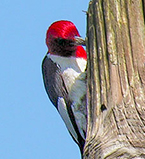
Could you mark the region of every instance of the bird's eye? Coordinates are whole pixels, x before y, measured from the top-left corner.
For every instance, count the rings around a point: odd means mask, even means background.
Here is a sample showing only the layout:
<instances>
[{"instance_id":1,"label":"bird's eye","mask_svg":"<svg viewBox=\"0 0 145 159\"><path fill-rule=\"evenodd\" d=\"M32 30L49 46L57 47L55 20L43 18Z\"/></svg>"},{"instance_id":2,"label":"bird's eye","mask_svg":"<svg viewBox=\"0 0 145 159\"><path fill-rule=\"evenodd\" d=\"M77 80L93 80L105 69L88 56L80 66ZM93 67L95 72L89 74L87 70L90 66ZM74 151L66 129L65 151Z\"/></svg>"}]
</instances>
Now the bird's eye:
<instances>
[{"instance_id":1,"label":"bird's eye","mask_svg":"<svg viewBox=\"0 0 145 159\"><path fill-rule=\"evenodd\" d=\"M59 39L58 37L57 42L59 45L64 45L65 44L65 40L60 38Z\"/></svg>"},{"instance_id":2,"label":"bird's eye","mask_svg":"<svg viewBox=\"0 0 145 159\"><path fill-rule=\"evenodd\" d=\"M74 46L74 41L70 39L56 38L55 41L59 46L72 47Z\"/></svg>"}]
</instances>

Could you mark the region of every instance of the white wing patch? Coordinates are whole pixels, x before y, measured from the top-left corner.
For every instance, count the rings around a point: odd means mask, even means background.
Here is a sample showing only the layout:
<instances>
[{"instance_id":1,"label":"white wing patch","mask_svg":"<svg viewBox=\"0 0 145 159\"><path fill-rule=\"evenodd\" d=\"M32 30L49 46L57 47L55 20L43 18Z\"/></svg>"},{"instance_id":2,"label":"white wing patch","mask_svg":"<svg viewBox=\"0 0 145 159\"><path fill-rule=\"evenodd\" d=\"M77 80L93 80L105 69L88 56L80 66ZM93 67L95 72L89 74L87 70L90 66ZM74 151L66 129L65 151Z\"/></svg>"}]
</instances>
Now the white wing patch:
<instances>
[{"instance_id":1,"label":"white wing patch","mask_svg":"<svg viewBox=\"0 0 145 159\"><path fill-rule=\"evenodd\" d=\"M67 109L65 101L62 97L59 97L58 100L58 110L61 116L65 123L67 128L76 141L77 143L78 141L77 134L76 133L70 119L68 113L67 114Z\"/></svg>"},{"instance_id":2,"label":"white wing patch","mask_svg":"<svg viewBox=\"0 0 145 159\"><path fill-rule=\"evenodd\" d=\"M86 133L86 118L84 114L86 114L81 112L78 110L74 110L78 107L74 105L72 108L72 110L74 114L76 123L80 133L83 139L85 139L84 132L85 131Z\"/></svg>"}]
</instances>

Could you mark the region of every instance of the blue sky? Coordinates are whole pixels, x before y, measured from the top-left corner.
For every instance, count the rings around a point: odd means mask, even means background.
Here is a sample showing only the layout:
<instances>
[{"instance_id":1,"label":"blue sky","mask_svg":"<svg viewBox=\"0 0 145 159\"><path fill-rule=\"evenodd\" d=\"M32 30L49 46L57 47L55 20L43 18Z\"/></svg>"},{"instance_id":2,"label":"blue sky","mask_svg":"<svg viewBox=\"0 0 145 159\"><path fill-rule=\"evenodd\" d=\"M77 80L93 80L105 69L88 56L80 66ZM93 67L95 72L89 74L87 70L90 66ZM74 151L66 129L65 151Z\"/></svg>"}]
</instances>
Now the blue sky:
<instances>
[{"instance_id":1,"label":"blue sky","mask_svg":"<svg viewBox=\"0 0 145 159\"><path fill-rule=\"evenodd\" d=\"M44 89L41 71L41 62L47 51L47 48L45 44L45 35L48 27L53 21L64 19L72 21L77 27L83 38L85 37L86 31L86 15L82 10L87 11L89 0L74 0L70 1L66 0L39 0L35 1L21 0L6 0L0 2L0 81L0 159L80 159L79 149L70 136L62 120L48 98Z\"/></svg>"}]
</instances>

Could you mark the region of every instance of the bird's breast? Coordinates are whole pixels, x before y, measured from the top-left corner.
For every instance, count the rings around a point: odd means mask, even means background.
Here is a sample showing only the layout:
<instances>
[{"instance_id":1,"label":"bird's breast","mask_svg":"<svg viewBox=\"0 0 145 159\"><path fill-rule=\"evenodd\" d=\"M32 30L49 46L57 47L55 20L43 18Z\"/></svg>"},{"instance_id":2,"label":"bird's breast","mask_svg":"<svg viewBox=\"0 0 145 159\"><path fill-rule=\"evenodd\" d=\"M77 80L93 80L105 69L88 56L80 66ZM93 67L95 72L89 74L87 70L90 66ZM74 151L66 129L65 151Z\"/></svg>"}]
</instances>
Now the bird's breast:
<instances>
[{"instance_id":1,"label":"bird's breast","mask_svg":"<svg viewBox=\"0 0 145 159\"><path fill-rule=\"evenodd\" d=\"M69 96L72 101L76 104L78 105L79 103L79 105L83 103L82 102L81 100L84 95L85 93L86 95L86 74L85 72L81 72L79 73L74 70L75 69L69 68L67 69L62 72L62 77L63 75L64 82L69 93Z\"/></svg>"}]
</instances>

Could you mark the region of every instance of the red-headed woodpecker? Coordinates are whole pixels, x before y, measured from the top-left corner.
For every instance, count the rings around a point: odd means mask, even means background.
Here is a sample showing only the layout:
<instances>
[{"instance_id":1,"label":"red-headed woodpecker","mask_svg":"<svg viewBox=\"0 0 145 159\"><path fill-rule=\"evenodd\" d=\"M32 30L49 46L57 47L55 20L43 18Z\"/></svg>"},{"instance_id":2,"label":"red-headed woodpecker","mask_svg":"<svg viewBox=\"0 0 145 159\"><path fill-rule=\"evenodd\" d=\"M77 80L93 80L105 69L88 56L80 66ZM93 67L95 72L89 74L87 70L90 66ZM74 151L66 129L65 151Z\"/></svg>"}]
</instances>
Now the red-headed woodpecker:
<instances>
[{"instance_id":1,"label":"red-headed woodpecker","mask_svg":"<svg viewBox=\"0 0 145 159\"><path fill-rule=\"evenodd\" d=\"M86 52L82 46L81 46L84 42L80 36L78 31L73 23L69 21L62 20L53 23L48 29L46 36L46 43L48 48L48 52L43 61L42 66L42 70L44 83L46 91L51 101L54 105L58 111L65 123L68 130L75 141L79 146L82 154L85 141L86 131L86 72L87 56Z\"/></svg>"}]
</instances>

